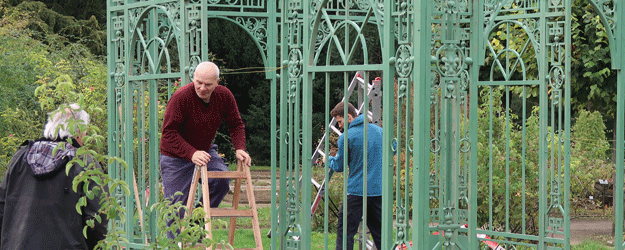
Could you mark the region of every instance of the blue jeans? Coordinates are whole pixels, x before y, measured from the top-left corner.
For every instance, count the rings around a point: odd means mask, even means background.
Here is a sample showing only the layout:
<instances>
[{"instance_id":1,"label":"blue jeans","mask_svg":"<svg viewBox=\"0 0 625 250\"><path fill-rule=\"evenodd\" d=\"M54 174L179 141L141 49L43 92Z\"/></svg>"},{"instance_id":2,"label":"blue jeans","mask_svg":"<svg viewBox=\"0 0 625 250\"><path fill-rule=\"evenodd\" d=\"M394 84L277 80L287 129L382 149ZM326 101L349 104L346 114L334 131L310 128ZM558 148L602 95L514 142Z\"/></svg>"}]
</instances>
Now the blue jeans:
<instances>
[{"instance_id":1,"label":"blue jeans","mask_svg":"<svg viewBox=\"0 0 625 250\"><path fill-rule=\"evenodd\" d=\"M193 175L195 168L195 164L184 159L162 155L160 157L161 174L164 191L164 197L171 200L171 205L181 201L183 206L185 206L188 198ZM221 202L230 189L229 184L231 179L208 179L209 189L210 207L218 207ZM214 143L208 152L211 156L210 160L207 164L207 171L228 171L228 166L223 159L217 153L218 146ZM179 217L184 217L184 210L180 210ZM168 232L168 238L174 238L172 232ZM182 192L183 195L173 196L177 192ZM168 227L174 221L172 220L167 223ZM200 201L202 200L200 196Z\"/></svg>"}]
</instances>

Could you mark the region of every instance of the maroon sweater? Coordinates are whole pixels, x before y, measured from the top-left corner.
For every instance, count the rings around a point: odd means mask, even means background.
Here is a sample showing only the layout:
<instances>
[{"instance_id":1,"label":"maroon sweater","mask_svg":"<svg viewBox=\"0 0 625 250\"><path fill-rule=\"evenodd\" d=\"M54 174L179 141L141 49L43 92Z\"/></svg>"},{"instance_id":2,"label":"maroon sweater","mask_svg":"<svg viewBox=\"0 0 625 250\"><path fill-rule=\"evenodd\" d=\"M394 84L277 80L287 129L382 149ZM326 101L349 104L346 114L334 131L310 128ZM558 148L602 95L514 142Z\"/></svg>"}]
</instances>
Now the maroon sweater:
<instances>
[{"instance_id":1,"label":"maroon sweater","mask_svg":"<svg viewBox=\"0 0 625 250\"><path fill-rule=\"evenodd\" d=\"M211 95L210 101L207 105L199 98L195 91L193 83L184 86L177 90L172 96L167 105L164 117L160 147L161 152L163 155L185 159L191 161L192 155L198 150L208 151L212 144L217 130L224 120L228 127L233 145L236 150L240 149L245 150L245 145L246 141L245 136L244 124L240 116L236 102L233 95L229 89L224 86L218 85Z\"/></svg>"}]
</instances>

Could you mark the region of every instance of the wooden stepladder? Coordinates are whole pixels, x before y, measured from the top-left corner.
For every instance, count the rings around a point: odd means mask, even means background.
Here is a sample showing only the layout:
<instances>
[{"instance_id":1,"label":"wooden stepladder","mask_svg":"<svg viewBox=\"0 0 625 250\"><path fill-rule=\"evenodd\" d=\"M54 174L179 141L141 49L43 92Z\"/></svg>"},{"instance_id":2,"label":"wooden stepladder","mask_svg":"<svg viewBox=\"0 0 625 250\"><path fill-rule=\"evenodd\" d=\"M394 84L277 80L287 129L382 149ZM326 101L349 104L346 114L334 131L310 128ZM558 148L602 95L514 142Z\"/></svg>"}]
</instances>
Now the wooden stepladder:
<instances>
[{"instance_id":1,"label":"wooden stepladder","mask_svg":"<svg viewBox=\"0 0 625 250\"><path fill-rule=\"evenodd\" d=\"M242 163L238 162L236 171L209 171L204 167L196 166L194 171L193 178L190 189L189 197L186 205L191 212L194 205L195 196L200 178L204 180L213 179L233 179L235 182L231 208L210 208L209 188L208 181L202 181L201 191L203 195L202 205L205 212L205 228L208 232L207 237L213 239L211 219L216 218L230 217L230 222L228 240L229 245L234 246L234 236L236 228L236 219L240 217L251 217L256 247L251 249L259 250L263 250L258 218L258 214L256 206L253 186L249 167L244 167ZM241 182L244 178L246 182L247 199L249 203L249 209L239 209L239 204L241 189ZM207 249L213 249L211 244Z\"/></svg>"}]
</instances>

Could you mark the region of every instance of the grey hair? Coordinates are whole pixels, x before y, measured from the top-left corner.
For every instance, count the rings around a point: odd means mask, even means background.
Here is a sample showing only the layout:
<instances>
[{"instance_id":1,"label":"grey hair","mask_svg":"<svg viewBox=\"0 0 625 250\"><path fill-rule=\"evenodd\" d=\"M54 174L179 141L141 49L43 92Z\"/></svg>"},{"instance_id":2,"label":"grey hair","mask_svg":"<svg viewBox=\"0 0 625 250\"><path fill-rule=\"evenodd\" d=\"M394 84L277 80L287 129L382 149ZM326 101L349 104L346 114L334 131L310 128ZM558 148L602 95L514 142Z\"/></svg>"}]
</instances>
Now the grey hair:
<instances>
[{"instance_id":1,"label":"grey hair","mask_svg":"<svg viewBox=\"0 0 625 250\"><path fill-rule=\"evenodd\" d=\"M44 137L48 139L67 138L72 138L74 134L78 134L80 132L77 126L75 128L73 133L70 132L69 124L73 119L74 123L87 124L90 122L90 118L89 114L85 111L84 112L78 104L74 103L67 106L61 106L55 111L48 114L48 121L45 126L44 131ZM57 133L57 129L58 131L58 136Z\"/></svg>"},{"instance_id":2,"label":"grey hair","mask_svg":"<svg viewBox=\"0 0 625 250\"><path fill-rule=\"evenodd\" d=\"M195 73L199 71L201 72L205 72L212 68L216 75L216 78L219 79L220 72L219 68L215 63L208 61L204 61L197 65L194 72L194 77L195 75Z\"/></svg>"}]
</instances>

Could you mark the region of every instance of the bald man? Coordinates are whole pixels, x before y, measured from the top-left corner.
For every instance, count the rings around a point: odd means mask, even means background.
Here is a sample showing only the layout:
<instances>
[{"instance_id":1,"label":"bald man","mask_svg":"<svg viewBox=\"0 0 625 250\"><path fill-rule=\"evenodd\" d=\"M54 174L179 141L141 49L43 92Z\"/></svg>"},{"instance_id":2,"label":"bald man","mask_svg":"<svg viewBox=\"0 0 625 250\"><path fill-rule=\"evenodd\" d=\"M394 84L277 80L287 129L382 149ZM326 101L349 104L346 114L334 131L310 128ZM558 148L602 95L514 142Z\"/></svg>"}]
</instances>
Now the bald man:
<instances>
[{"instance_id":1,"label":"bald man","mask_svg":"<svg viewBox=\"0 0 625 250\"><path fill-rule=\"evenodd\" d=\"M251 159L245 149L246 142L244 124L240 116L236 102L231 91L224 86L219 85L219 67L211 62L202 62L196 67L193 78L193 82L182 87L173 94L167 105L164 117L160 147L161 152L160 160L164 191L164 197L172 199L172 205L181 200L183 205L187 202L195 165L204 166L210 171L227 171L227 166L224 160L217 154L217 145L213 144L216 132L223 121L227 124L236 154L237 159L247 166L251 166ZM210 190L210 207L218 207L220 203L229 190L229 179L211 179L208 181ZM181 196L173 196L178 191L183 192ZM173 239L171 231L168 236Z\"/></svg>"}]
</instances>

